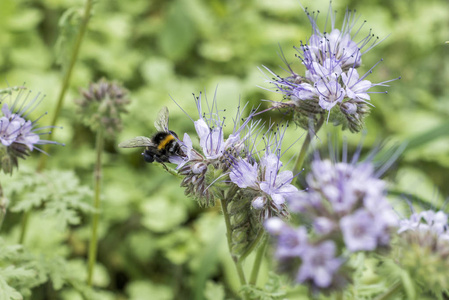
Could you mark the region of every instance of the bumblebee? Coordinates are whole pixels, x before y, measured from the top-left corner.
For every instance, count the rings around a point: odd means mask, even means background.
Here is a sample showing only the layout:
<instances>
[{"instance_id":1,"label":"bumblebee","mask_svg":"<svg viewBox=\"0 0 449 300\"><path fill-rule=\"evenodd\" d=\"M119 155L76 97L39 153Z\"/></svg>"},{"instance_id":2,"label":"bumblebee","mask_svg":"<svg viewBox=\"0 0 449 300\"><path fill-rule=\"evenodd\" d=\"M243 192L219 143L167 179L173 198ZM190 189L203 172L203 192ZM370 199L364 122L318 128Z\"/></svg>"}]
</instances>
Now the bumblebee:
<instances>
[{"instance_id":1,"label":"bumblebee","mask_svg":"<svg viewBox=\"0 0 449 300\"><path fill-rule=\"evenodd\" d=\"M160 163L169 162L169 156L185 156L178 141L179 140L176 134L168 129L168 125L169 115L168 108L164 106L158 113L158 117L154 124L158 132L154 134L152 138L143 136L139 136L121 143L117 146L121 148L127 148L146 147L142 154L146 162L151 163L155 161Z\"/></svg>"}]
</instances>

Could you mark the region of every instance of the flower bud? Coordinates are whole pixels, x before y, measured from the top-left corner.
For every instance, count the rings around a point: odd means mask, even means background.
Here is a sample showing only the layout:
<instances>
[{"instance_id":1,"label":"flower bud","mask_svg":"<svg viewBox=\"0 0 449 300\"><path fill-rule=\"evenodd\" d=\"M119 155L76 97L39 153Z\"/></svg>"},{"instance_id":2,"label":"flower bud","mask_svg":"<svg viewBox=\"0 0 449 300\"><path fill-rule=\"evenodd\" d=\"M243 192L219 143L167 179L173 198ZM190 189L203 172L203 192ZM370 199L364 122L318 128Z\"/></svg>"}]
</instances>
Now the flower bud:
<instances>
[{"instance_id":1,"label":"flower bud","mask_svg":"<svg viewBox=\"0 0 449 300\"><path fill-rule=\"evenodd\" d=\"M99 82L90 84L88 89L80 91L82 98L74 100L79 107L79 112L82 118L83 123L87 126L89 126L93 131L103 127L106 137L112 138L122 129L121 114L123 113L127 113L125 106L130 103L127 90L119 84L115 82L109 82L102 78Z\"/></svg>"}]
</instances>

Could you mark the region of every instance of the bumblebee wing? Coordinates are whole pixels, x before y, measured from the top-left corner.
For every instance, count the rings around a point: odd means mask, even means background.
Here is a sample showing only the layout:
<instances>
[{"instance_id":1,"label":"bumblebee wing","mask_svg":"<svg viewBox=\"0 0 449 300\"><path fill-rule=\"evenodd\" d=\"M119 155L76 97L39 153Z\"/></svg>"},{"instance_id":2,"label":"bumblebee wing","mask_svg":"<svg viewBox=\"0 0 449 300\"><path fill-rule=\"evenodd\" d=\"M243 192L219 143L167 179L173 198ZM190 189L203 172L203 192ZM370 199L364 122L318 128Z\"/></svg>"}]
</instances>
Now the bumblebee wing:
<instances>
[{"instance_id":1,"label":"bumblebee wing","mask_svg":"<svg viewBox=\"0 0 449 300\"><path fill-rule=\"evenodd\" d=\"M123 148L129 148L142 147L153 146L154 144L150 138L143 136L139 136L134 138L123 142L118 145L118 147Z\"/></svg>"},{"instance_id":2,"label":"bumblebee wing","mask_svg":"<svg viewBox=\"0 0 449 300\"><path fill-rule=\"evenodd\" d=\"M169 112L167 107L165 105L159 112L156 120L154 123L154 125L158 132L159 131L168 132Z\"/></svg>"}]
</instances>

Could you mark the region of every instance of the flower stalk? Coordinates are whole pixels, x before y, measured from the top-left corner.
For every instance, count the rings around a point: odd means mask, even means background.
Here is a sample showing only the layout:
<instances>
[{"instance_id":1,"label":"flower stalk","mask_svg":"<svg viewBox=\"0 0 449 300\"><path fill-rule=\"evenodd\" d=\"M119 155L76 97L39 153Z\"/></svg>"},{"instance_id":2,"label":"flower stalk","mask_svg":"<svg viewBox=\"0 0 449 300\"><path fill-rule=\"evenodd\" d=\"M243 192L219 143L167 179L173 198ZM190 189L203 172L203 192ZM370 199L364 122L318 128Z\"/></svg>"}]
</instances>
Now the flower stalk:
<instances>
[{"instance_id":1,"label":"flower stalk","mask_svg":"<svg viewBox=\"0 0 449 300\"><path fill-rule=\"evenodd\" d=\"M59 95L58 95L56 107L54 112L52 121L50 126L55 126L59 117L67 90L68 89L72 73L79 54L83 39L85 35L90 18L93 5L93 0L86 0L83 17L81 21L78 34L77 34L75 42L68 66L68 67L64 75ZM42 171L45 168L47 160L47 156L43 153L41 154L39 163L37 168L38 172ZM51 141L53 132L51 132L49 139ZM47 152L47 148L45 146L44 151Z\"/></svg>"},{"instance_id":2,"label":"flower stalk","mask_svg":"<svg viewBox=\"0 0 449 300\"><path fill-rule=\"evenodd\" d=\"M8 203L8 199L5 196L2 187L0 183L0 229L1 229L4 219L6 215Z\"/></svg>"},{"instance_id":3,"label":"flower stalk","mask_svg":"<svg viewBox=\"0 0 449 300\"><path fill-rule=\"evenodd\" d=\"M97 255L98 241L98 236L97 232L99 220L100 200L101 190L102 168L102 156L104 144L104 133L101 128L97 131L96 144L96 162L94 172L94 205L95 211L92 218L91 236L89 248L88 259L88 273L87 282L89 286L92 286L93 272L96 260Z\"/></svg>"},{"instance_id":4,"label":"flower stalk","mask_svg":"<svg viewBox=\"0 0 449 300\"><path fill-rule=\"evenodd\" d=\"M83 18L82 18L78 34L76 37L76 39L71 57L69 63L68 67L64 75L61 87L56 106L51 123L51 125L53 128L56 124L60 114L65 96L67 90L70 82L72 72L74 68L75 63L78 57L80 48L87 29L88 22L89 22L93 5L93 0L86 0ZM26 234L29 219L30 215L30 211L26 211L23 216L21 223L21 229L19 241L20 244L23 244ZM48 147L45 144L44 150L41 154L37 168L37 173L40 173L46 167ZM52 140L53 134L53 130L49 134L49 140Z\"/></svg>"},{"instance_id":5,"label":"flower stalk","mask_svg":"<svg viewBox=\"0 0 449 300\"><path fill-rule=\"evenodd\" d=\"M220 203L222 208L223 215L226 227L226 232L227 240L229 251L232 257L233 262L234 262L239 279L240 285L241 287L246 285L247 283L244 272L242 267L241 262L236 256L232 255L232 229L230 217L227 207L227 200L223 199L220 199ZM242 296L244 300L248 299L248 298L245 292Z\"/></svg>"},{"instance_id":6,"label":"flower stalk","mask_svg":"<svg viewBox=\"0 0 449 300\"><path fill-rule=\"evenodd\" d=\"M263 234L263 237L261 242L257 250L256 255L253 266L249 281L250 286L251 285L256 285L259 272L263 257L264 257L265 252L267 245L268 239L266 234Z\"/></svg>"},{"instance_id":7,"label":"flower stalk","mask_svg":"<svg viewBox=\"0 0 449 300\"><path fill-rule=\"evenodd\" d=\"M317 123L316 128L309 128L307 135L303 143L295 163L293 170L293 174L298 174L301 170L308 150L312 137L313 136L317 134L324 122L324 115L321 115L321 116Z\"/></svg>"}]
</instances>

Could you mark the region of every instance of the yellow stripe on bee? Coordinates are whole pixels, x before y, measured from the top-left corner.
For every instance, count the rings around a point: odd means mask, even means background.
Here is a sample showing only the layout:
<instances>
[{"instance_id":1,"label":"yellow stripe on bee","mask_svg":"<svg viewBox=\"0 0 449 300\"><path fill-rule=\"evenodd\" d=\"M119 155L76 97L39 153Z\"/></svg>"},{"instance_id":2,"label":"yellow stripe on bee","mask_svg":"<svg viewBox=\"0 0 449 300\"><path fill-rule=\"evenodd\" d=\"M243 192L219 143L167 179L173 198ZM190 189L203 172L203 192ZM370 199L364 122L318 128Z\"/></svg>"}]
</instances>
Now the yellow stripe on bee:
<instances>
[{"instance_id":1,"label":"yellow stripe on bee","mask_svg":"<svg viewBox=\"0 0 449 300\"><path fill-rule=\"evenodd\" d=\"M172 135L167 135L158 145L157 147L159 151L160 150L163 149L169 142L175 139L176 138Z\"/></svg>"}]
</instances>

